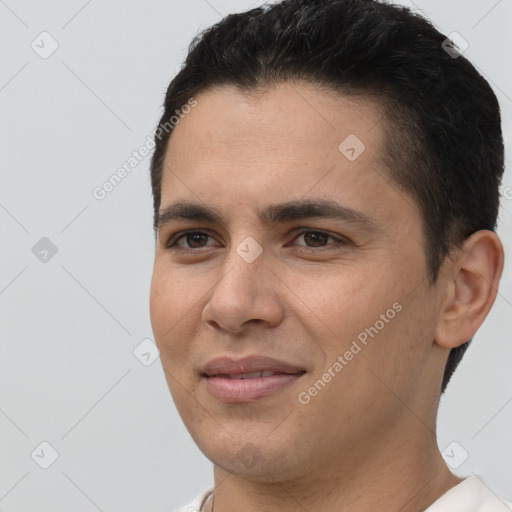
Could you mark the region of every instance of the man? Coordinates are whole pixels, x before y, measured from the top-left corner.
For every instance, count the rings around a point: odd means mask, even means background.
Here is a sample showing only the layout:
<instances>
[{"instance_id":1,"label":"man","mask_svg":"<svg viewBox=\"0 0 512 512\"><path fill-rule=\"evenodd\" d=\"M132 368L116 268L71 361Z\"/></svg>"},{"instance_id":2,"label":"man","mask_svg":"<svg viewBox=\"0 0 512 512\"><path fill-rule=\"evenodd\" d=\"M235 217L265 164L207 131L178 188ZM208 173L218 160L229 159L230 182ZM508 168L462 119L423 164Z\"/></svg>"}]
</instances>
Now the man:
<instances>
[{"instance_id":1,"label":"man","mask_svg":"<svg viewBox=\"0 0 512 512\"><path fill-rule=\"evenodd\" d=\"M184 66L168 87L151 167L157 241L151 293L151 321L169 388L182 420L199 448L214 464L214 485L182 509L220 512L293 511L506 511L511 505L491 492L476 475L464 480L452 474L441 455L436 440L436 416L439 399L469 343L493 305L504 263L503 247L495 231L503 164L503 144L498 103L489 85L429 22L403 8L368 0L289 0L227 17L194 40Z\"/></svg>"}]
</instances>

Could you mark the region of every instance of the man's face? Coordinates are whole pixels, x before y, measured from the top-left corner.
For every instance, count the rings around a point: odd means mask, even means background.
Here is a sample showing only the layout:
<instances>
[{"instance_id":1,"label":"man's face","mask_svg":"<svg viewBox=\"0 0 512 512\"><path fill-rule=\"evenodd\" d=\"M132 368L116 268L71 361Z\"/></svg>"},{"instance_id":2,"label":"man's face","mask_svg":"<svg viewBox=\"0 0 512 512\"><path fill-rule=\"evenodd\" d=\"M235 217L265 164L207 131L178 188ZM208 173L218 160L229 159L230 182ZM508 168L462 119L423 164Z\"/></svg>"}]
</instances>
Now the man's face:
<instances>
[{"instance_id":1,"label":"man's face","mask_svg":"<svg viewBox=\"0 0 512 512\"><path fill-rule=\"evenodd\" d=\"M399 448L403 436L427 433L444 362L433 342L440 293L427 282L420 213L412 199L390 180L378 156L383 144L385 125L376 106L302 84L281 84L254 98L230 88L210 89L196 96L197 106L176 126L169 142L163 173L161 211L177 202L189 202L217 212L222 221L180 218L164 223L159 230L151 292L151 321L169 388L179 413L198 447L215 463L231 472L262 480L313 473L319 478L341 459L353 460L384 445ZM241 389L248 381L217 378L217 384L228 391L222 396L211 392L211 378L202 374L205 363L224 355L236 360L251 355L271 357L289 364L304 373L285 378L268 395ZM272 206L305 201L328 201L350 210L347 218L282 215L269 224L257 215ZM291 207L280 214L298 211ZM196 233L179 237L185 231Z\"/></svg>"}]
</instances>

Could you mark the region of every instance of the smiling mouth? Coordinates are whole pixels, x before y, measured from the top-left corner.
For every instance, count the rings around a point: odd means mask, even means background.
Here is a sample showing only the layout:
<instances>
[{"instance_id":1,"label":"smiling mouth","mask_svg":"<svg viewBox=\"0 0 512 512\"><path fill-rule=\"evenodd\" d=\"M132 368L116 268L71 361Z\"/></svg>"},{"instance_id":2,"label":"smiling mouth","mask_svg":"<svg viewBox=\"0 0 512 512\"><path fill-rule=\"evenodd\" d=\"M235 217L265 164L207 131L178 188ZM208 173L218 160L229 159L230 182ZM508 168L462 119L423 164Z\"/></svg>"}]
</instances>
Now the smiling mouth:
<instances>
[{"instance_id":1,"label":"smiling mouth","mask_svg":"<svg viewBox=\"0 0 512 512\"><path fill-rule=\"evenodd\" d=\"M284 372L275 371L269 370L261 370L263 371L258 371L246 373L234 374L219 374L210 376L206 375L204 376L211 377L220 377L234 379L249 379L270 377L274 375L296 375L301 374L305 371L292 374L288 374Z\"/></svg>"},{"instance_id":2,"label":"smiling mouth","mask_svg":"<svg viewBox=\"0 0 512 512\"><path fill-rule=\"evenodd\" d=\"M237 374L231 374L203 375L209 393L218 400L225 403L250 403L278 393L283 390L302 377L306 372L304 371L296 373L286 373L267 370Z\"/></svg>"}]
</instances>

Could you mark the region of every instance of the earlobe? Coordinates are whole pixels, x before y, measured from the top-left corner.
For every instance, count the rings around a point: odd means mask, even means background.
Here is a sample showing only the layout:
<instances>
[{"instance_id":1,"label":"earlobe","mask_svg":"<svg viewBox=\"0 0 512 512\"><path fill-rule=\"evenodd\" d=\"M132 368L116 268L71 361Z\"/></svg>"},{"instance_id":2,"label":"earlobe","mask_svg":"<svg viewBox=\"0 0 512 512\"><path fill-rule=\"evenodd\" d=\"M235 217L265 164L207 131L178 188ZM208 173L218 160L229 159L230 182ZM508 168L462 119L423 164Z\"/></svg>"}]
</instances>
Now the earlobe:
<instances>
[{"instance_id":1,"label":"earlobe","mask_svg":"<svg viewBox=\"0 0 512 512\"><path fill-rule=\"evenodd\" d=\"M504 253L501 241L494 231L481 230L474 233L466 239L458 257L449 261L448 275L445 296L440 306L438 322L434 340L437 344L446 348L453 348L461 345L472 338L485 319L495 301L504 264Z\"/></svg>"}]
</instances>

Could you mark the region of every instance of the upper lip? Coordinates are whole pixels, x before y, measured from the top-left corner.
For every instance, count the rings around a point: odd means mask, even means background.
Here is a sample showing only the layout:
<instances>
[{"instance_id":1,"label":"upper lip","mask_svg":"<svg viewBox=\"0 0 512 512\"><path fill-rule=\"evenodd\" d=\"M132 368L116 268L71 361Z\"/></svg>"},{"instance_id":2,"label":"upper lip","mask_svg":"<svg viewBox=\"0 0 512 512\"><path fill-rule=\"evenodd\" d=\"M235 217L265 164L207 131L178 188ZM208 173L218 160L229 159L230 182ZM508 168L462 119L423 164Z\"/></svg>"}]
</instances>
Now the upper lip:
<instances>
[{"instance_id":1,"label":"upper lip","mask_svg":"<svg viewBox=\"0 0 512 512\"><path fill-rule=\"evenodd\" d=\"M290 374L303 373L304 369L286 362L264 356L253 355L239 359L235 359L228 357L221 357L212 359L203 366L202 373L207 376L222 375L234 375L266 370Z\"/></svg>"}]
</instances>

